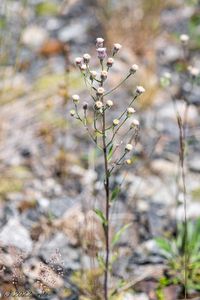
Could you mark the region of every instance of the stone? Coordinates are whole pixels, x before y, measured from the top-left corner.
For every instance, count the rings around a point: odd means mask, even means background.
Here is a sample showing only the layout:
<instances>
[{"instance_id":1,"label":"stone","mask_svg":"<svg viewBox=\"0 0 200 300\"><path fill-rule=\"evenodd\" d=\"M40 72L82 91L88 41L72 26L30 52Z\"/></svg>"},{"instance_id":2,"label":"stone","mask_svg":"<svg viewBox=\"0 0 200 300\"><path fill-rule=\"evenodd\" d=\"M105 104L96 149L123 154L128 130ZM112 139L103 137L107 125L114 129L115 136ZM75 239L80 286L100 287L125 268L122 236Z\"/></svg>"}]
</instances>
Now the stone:
<instances>
[{"instance_id":1,"label":"stone","mask_svg":"<svg viewBox=\"0 0 200 300\"><path fill-rule=\"evenodd\" d=\"M32 25L28 27L27 27L22 34L22 41L24 45L33 49L39 49L48 37L48 35L47 31L43 28L36 25Z\"/></svg>"},{"instance_id":2,"label":"stone","mask_svg":"<svg viewBox=\"0 0 200 300\"><path fill-rule=\"evenodd\" d=\"M192 158L189 160L189 168L192 172L199 173L200 173L200 157L198 156L196 156Z\"/></svg>"},{"instance_id":3,"label":"stone","mask_svg":"<svg viewBox=\"0 0 200 300\"><path fill-rule=\"evenodd\" d=\"M10 219L6 225L3 228L0 233L0 241L1 245L6 246L14 246L21 249L22 250L27 253L31 253L32 249L32 241L30 237L30 235L27 229L21 225L18 219L16 218L12 219Z\"/></svg>"},{"instance_id":4,"label":"stone","mask_svg":"<svg viewBox=\"0 0 200 300\"><path fill-rule=\"evenodd\" d=\"M72 270L76 270L80 269L80 261L79 263L80 257L79 250L73 247L71 247L69 241L67 237L64 233L60 232L57 232L54 234L42 244L39 250L39 256L40 254L47 263L51 260L51 258L57 253L59 253L60 259L58 263L59 265L63 265L63 268Z\"/></svg>"}]
</instances>

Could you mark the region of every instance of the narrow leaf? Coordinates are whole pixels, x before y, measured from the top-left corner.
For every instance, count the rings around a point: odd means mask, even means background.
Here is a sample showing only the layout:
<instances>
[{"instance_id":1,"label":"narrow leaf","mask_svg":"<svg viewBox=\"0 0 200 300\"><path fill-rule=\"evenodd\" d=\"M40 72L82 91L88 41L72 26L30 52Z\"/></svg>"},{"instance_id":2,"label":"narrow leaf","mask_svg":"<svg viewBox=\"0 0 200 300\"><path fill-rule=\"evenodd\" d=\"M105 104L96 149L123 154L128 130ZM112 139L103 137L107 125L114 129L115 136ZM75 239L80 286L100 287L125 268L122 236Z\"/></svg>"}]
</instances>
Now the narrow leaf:
<instances>
[{"instance_id":1,"label":"narrow leaf","mask_svg":"<svg viewBox=\"0 0 200 300\"><path fill-rule=\"evenodd\" d=\"M108 162L112 157L113 153L113 144L111 144L111 145L108 152L107 158Z\"/></svg>"},{"instance_id":2,"label":"narrow leaf","mask_svg":"<svg viewBox=\"0 0 200 300\"><path fill-rule=\"evenodd\" d=\"M102 223L102 224L107 225L107 221L102 211L98 209L94 209L94 211L100 219Z\"/></svg>"},{"instance_id":3,"label":"narrow leaf","mask_svg":"<svg viewBox=\"0 0 200 300\"><path fill-rule=\"evenodd\" d=\"M119 186L115 187L115 188L112 192L111 197L111 201L114 201L117 197L119 194L121 190Z\"/></svg>"},{"instance_id":4,"label":"narrow leaf","mask_svg":"<svg viewBox=\"0 0 200 300\"><path fill-rule=\"evenodd\" d=\"M131 224L130 223L125 225L114 235L114 236L112 240L112 246L114 246L119 240L122 234L129 228Z\"/></svg>"}]
</instances>

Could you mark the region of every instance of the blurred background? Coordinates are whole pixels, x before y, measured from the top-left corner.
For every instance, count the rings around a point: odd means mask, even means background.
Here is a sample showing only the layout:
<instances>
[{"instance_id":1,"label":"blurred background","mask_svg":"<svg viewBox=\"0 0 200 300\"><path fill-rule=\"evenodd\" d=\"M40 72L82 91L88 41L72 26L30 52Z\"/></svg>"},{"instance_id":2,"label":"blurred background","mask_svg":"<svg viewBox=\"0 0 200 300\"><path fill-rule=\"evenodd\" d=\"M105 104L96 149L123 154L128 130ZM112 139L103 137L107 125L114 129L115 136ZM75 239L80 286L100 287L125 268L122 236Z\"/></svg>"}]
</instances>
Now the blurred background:
<instances>
[{"instance_id":1,"label":"blurred background","mask_svg":"<svg viewBox=\"0 0 200 300\"><path fill-rule=\"evenodd\" d=\"M136 76L130 80L116 93L114 98L115 106L111 118L116 117L133 93L136 85L143 85L147 91L136 104L136 115L141 125L139 141L134 152L134 163L117 174L113 186L123 182L121 194L113 210L113 226L119 227L128 222L132 224L124 234L118 245L119 256L113 267L113 280L118 282L123 278L134 283L129 292L122 292L118 299L151 300L158 299L177 300L181 288L175 284L164 286L164 298L159 298L158 291L159 282L165 271L166 265L155 244L155 238L159 236L173 236L176 232L176 224L183 219L183 188L180 181L179 148L179 129L172 99L176 99L177 107L180 115L184 115L186 103L188 107L186 136L187 140L186 163L187 208L188 218L195 221L200 215L200 122L199 114L200 100L200 82L198 77L194 84L186 68L190 66L200 69L200 4L198 0L45 0L0 0L0 247L0 264L5 267L0 272L0 292L15 290L16 286L31 290L30 299L38 299L41 290L46 292L44 299L99 299L94 296L84 298L85 291L93 292L87 280L98 276L98 272L88 275L88 270L95 266L93 241L99 245L102 241L102 233L98 223L92 213L92 208L103 200L101 180L103 175L101 158L90 141L85 131L69 114L72 94L79 94L83 102L89 98L81 76L74 64L74 58L90 52L93 68L97 66L95 43L96 37L104 37L107 48L111 50L114 43L121 43L123 47L116 59L109 81L111 87L115 86L127 72L132 64L138 64L140 68ZM179 39L180 34L188 34L190 39L186 57ZM171 74L172 85L168 89L165 76ZM45 266L48 276L41 275L41 269ZM193 288L194 295L198 294L198 289ZM24 257L19 256L22 250Z\"/></svg>"}]
</instances>

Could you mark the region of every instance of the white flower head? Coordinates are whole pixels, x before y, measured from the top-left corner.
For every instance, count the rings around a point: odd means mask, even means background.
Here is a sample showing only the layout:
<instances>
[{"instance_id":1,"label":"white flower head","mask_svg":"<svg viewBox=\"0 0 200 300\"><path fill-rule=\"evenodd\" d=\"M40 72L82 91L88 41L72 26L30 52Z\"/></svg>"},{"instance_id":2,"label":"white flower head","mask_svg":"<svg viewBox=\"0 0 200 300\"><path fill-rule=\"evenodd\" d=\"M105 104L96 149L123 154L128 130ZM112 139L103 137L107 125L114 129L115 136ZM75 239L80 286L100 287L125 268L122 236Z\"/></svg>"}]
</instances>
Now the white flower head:
<instances>
[{"instance_id":1,"label":"white flower head","mask_svg":"<svg viewBox=\"0 0 200 300\"><path fill-rule=\"evenodd\" d=\"M97 90L97 95L103 95L105 91L103 87L99 87Z\"/></svg>"},{"instance_id":2,"label":"white flower head","mask_svg":"<svg viewBox=\"0 0 200 300\"><path fill-rule=\"evenodd\" d=\"M187 44L189 40L189 36L186 34L181 34L180 36L180 40L183 44Z\"/></svg>"},{"instance_id":3,"label":"white flower head","mask_svg":"<svg viewBox=\"0 0 200 300\"><path fill-rule=\"evenodd\" d=\"M91 56L87 53L83 55L83 57L84 63L88 64L91 58Z\"/></svg>"},{"instance_id":4,"label":"white flower head","mask_svg":"<svg viewBox=\"0 0 200 300\"><path fill-rule=\"evenodd\" d=\"M130 107L128 108L127 109L127 115L129 116L135 113L136 112L134 108Z\"/></svg>"},{"instance_id":5,"label":"white flower head","mask_svg":"<svg viewBox=\"0 0 200 300\"><path fill-rule=\"evenodd\" d=\"M136 94L139 95L143 94L145 91L144 87L142 86L137 86L136 89Z\"/></svg>"},{"instance_id":6,"label":"white flower head","mask_svg":"<svg viewBox=\"0 0 200 300\"><path fill-rule=\"evenodd\" d=\"M96 78L97 74L97 72L95 71L90 71L90 75L92 78Z\"/></svg>"},{"instance_id":7,"label":"white flower head","mask_svg":"<svg viewBox=\"0 0 200 300\"><path fill-rule=\"evenodd\" d=\"M139 126L140 124L138 120L137 119L133 119L131 123L130 128L140 127Z\"/></svg>"},{"instance_id":8,"label":"white flower head","mask_svg":"<svg viewBox=\"0 0 200 300\"><path fill-rule=\"evenodd\" d=\"M85 71L87 68L86 64L82 64L80 67L81 71Z\"/></svg>"},{"instance_id":9,"label":"white flower head","mask_svg":"<svg viewBox=\"0 0 200 300\"><path fill-rule=\"evenodd\" d=\"M108 72L104 70L101 72L101 79L104 80L107 78Z\"/></svg>"},{"instance_id":10,"label":"white flower head","mask_svg":"<svg viewBox=\"0 0 200 300\"><path fill-rule=\"evenodd\" d=\"M114 59L111 57L109 57L107 61L107 65L108 67L112 67L113 63L114 63Z\"/></svg>"},{"instance_id":11,"label":"white flower head","mask_svg":"<svg viewBox=\"0 0 200 300\"><path fill-rule=\"evenodd\" d=\"M114 45L114 49L115 51L119 51L122 47L122 45L118 43L115 43Z\"/></svg>"},{"instance_id":12,"label":"white flower head","mask_svg":"<svg viewBox=\"0 0 200 300\"><path fill-rule=\"evenodd\" d=\"M135 74L139 68L137 64L133 64L130 69L130 73L132 74Z\"/></svg>"},{"instance_id":13,"label":"white flower head","mask_svg":"<svg viewBox=\"0 0 200 300\"><path fill-rule=\"evenodd\" d=\"M79 66L82 64L82 58L81 57L77 57L75 60L76 65Z\"/></svg>"},{"instance_id":14,"label":"white flower head","mask_svg":"<svg viewBox=\"0 0 200 300\"><path fill-rule=\"evenodd\" d=\"M120 121L118 119L114 119L113 121L113 125L116 126L118 125Z\"/></svg>"},{"instance_id":15,"label":"white flower head","mask_svg":"<svg viewBox=\"0 0 200 300\"><path fill-rule=\"evenodd\" d=\"M95 106L97 109L101 109L103 107L103 103L100 101L96 101Z\"/></svg>"},{"instance_id":16,"label":"white flower head","mask_svg":"<svg viewBox=\"0 0 200 300\"><path fill-rule=\"evenodd\" d=\"M126 151L131 151L133 148L134 147L130 144L127 144L125 148Z\"/></svg>"},{"instance_id":17,"label":"white flower head","mask_svg":"<svg viewBox=\"0 0 200 300\"><path fill-rule=\"evenodd\" d=\"M79 95L75 95L77 94L73 95L72 94L72 99L74 103L79 103L80 98Z\"/></svg>"},{"instance_id":18,"label":"white flower head","mask_svg":"<svg viewBox=\"0 0 200 300\"><path fill-rule=\"evenodd\" d=\"M110 109L113 105L113 101L111 100L107 100L106 103L106 104Z\"/></svg>"},{"instance_id":19,"label":"white flower head","mask_svg":"<svg viewBox=\"0 0 200 300\"><path fill-rule=\"evenodd\" d=\"M99 36L96 40L96 47L98 48L102 48L104 43L104 39L100 37Z\"/></svg>"}]
</instances>

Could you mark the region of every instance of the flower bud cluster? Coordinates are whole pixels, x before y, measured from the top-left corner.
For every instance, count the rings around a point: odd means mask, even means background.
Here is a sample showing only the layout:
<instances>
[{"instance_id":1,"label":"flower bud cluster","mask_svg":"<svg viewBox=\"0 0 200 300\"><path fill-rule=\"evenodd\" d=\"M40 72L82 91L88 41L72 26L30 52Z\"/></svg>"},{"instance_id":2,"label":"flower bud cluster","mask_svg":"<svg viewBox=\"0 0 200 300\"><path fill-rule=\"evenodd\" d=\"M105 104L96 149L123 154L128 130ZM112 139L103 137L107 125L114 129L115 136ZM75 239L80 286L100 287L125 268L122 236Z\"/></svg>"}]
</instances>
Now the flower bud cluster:
<instances>
[{"instance_id":1,"label":"flower bud cluster","mask_svg":"<svg viewBox=\"0 0 200 300\"><path fill-rule=\"evenodd\" d=\"M135 89L134 96L127 107L120 116L114 118L110 124L107 115L116 102L111 98L107 97L130 77L140 70L137 64L133 64L129 69L127 77L123 80L114 88L109 91L105 90L105 82L108 78L109 72L114 63L114 57L122 48L121 44L117 43L113 44L112 55L107 57L107 49L104 44L104 39L100 37L96 39L96 51L100 64L101 71L97 72L90 67L91 58L90 54L86 53L81 57L75 58L75 63L82 73L84 77L85 82L90 89L92 98L94 102L90 107L93 108L94 116L92 131L87 127L87 130L90 136L94 136L93 140L98 145L97 141L101 138L106 138L106 142L101 141L101 146L110 145L114 143L114 138L125 124L128 118L131 123L127 131L127 135L130 131L134 132L138 131L140 124L138 120L132 118L136 111L133 106L133 102L141 95L145 92L145 87L138 85ZM75 94L72 97L75 108L70 111L71 116L75 117L83 123L85 127L89 124L87 121L89 104L87 102L83 102L82 108L84 113L80 114L78 110L80 99L79 95ZM116 166L124 163L128 165L132 164L132 160L126 157L129 152L133 150L133 146L131 140L120 150L123 152L121 158L116 162ZM193 74L198 74L192 67L188 71ZM120 143L116 143L116 147L119 147L125 143L123 141ZM187 38L182 37L181 40L186 43ZM109 143L108 138L112 138ZM98 131L99 135L95 136ZM126 133L123 138L124 140Z\"/></svg>"}]
</instances>

